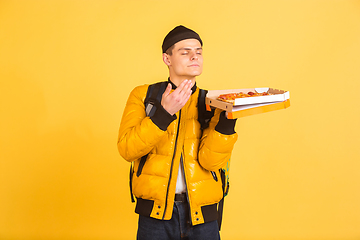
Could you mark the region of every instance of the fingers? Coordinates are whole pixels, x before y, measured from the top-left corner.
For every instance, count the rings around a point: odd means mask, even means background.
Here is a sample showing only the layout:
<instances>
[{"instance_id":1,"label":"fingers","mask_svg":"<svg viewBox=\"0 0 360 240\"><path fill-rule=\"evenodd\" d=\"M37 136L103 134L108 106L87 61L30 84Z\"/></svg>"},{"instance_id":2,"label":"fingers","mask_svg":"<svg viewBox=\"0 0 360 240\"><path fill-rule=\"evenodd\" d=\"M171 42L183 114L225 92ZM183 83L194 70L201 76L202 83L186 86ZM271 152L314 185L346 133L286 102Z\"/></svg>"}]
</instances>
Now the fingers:
<instances>
[{"instance_id":1,"label":"fingers","mask_svg":"<svg viewBox=\"0 0 360 240\"><path fill-rule=\"evenodd\" d=\"M180 96L184 96L191 95L192 90L191 92L192 85L193 85L191 80L184 80L176 89L174 92L177 92L174 94L179 94Z\"/></svg>"},{"instance_id":2,"label":"fingers","mask_svg":"<svg viewBox=\"0 0 360 240\"><path fill-rule=\"evenodd\" d=\"M165 97L169 95L171 91L172 87L171 83L170 82L167 86L167 89L166 87L164 94L163 92L163 97Z\"/></svg>"},{"instance_id":3,"label":"fingers","mask_svg":"<svg viewBox=\"0 0 360 240\"><path fill-rule=\"evenodd\" d=\"M191 89L193 85L191 80L184 80L172 93L171 91L172 87L171 84L168 85L163 95L162 96L161 104L165 110L169 112L172 115L180 110L186 103L189 99L191 95L192 91Z\"/></svg>"}]
</instances>

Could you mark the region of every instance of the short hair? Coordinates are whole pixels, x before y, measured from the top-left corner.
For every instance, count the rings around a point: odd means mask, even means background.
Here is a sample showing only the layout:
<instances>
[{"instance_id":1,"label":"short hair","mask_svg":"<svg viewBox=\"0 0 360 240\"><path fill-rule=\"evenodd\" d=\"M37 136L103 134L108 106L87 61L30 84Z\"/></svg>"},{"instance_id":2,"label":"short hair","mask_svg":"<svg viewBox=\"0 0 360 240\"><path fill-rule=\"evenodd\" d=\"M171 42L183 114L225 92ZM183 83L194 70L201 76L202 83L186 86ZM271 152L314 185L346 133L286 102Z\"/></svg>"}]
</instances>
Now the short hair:
<instances>
[{"instance_id":1,"label":"short hair","mask_svg":"<svg viewBox=\"0 0 360 240\"><path fill-rule=\"evenodd\" d=\"M170 55L171 57L172 53L172 51L175 47L175 44L174 44L171 46L166 50L166 54Z\"/></svg>"}]
</instances>

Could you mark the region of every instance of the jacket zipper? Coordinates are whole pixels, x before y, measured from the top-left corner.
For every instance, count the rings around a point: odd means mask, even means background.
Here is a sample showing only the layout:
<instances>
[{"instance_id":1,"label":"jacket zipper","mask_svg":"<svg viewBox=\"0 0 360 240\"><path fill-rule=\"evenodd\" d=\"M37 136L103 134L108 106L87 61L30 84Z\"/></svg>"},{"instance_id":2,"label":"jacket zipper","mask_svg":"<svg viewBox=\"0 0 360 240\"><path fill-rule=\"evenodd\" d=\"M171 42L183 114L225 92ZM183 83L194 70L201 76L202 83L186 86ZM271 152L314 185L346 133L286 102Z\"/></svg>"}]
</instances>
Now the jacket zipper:
<instances>
[{"instance_id":1,"label":"jacket zipper","mask_svg":"<svg viewBox=\"0 0 360 240\"><path fill-rule=\"evenodd\" d=\"M172 175L173 169L174 160L177 147L177 143L178 139L180 125L181 115L181 109L179 112L179 118L178 123L176 136L174 150L171 165L170 170L170 174L168 182L166 196L165 203L165 207L163 215L162 220L164 220L166 211L167 210L169 189Z\"/></svg>"},{"instance_id":2,"label":"jacket zipper","mask_svg":"<svg viewBox=\"0 0 360 240\"><path fill-rule=\"evenodd\" d=\"M181 157L181 162L182 166L181 164L184 179L186 191L186 195L189 207L189 215L190 225L192 225L192 218L190 204L188 192L188 188L187 183L185 170L184 163L184 159L185 158Z\"/></svg>"}]
</instances>

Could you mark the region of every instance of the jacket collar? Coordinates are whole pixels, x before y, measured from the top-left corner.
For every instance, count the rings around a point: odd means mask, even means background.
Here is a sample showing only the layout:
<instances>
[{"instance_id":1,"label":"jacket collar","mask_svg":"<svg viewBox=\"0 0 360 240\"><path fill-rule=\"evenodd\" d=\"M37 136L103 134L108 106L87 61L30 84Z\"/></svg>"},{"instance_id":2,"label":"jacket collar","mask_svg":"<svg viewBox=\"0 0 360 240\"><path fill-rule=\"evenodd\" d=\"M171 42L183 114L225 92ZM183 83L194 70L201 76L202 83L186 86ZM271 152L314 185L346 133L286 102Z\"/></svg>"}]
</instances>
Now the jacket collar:
<instances>
[{"instance_id":1,"label":"jacket collar","mask_svg":"<svg viewBox=\"0 0 360 240\"><path fill-rule=\"evenodd\" d=\"M172 89L176 89L178 87L170 80L170 76L168 79L169 84L170 82L172 86ZM192 90L192 95L196 90L197 88L196 83L195 81L195 83L191 90Z\"/></svg>"}]
</instances>

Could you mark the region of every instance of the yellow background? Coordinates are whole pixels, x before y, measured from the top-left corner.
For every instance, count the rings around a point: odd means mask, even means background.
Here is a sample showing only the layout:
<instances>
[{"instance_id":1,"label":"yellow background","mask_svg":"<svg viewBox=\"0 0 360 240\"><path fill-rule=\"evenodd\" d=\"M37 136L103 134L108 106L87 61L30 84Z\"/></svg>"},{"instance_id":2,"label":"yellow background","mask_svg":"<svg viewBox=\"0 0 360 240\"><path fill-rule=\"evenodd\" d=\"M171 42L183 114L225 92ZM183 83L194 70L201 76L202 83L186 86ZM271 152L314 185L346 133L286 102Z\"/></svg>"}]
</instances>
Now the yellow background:
<instances>
[{"instance_id":1,"label":"yellow background","mask_svg":"<svg viewBox=\"0 0 360 240\"><path fill-rule=\"evenodd\" d=\"M168 71L161 58L161 43L166 33L179 24L195 29L204 41L204 73L198 79L198 86L208 89L271 87L290 90L291 108L238 119L236 129L239 135L232 158L230 174L231 188L225 203L224 221L221 233L223 239L264 240L309 240L360 240L360 103L360 1L332 0L327 1L309 0L238 1L222 0L177 1L143 0L127 1L103 0L10 1L0 0L0 240L44 239L91 240L135 239L138 218L130 201L128 185L129 164L118 155L116 144L119 124L128 94L137 85L167 79Z\"/></svg>"}]
</instances>

